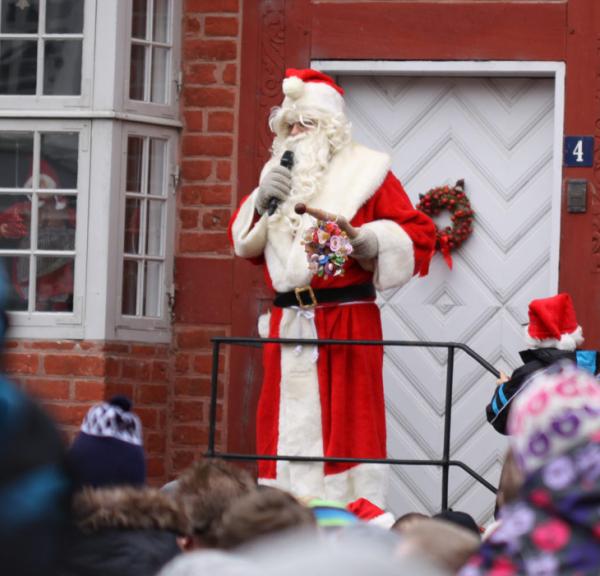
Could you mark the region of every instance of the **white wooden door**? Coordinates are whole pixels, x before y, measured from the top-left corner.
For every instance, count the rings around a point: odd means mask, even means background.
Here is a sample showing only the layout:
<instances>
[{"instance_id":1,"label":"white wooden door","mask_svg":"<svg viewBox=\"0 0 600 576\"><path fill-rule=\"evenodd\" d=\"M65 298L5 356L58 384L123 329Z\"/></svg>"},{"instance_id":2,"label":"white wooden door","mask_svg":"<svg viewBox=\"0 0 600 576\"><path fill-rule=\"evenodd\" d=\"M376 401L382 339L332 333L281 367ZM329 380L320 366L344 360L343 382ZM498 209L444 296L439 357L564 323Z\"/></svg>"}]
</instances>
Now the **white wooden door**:
<instances>
[{"instance_id":1,"label":"white wooden door","mask_svg":"<svg viewBox=\"0 0 600 576\"><path fill-rule=\"evenodd\" d=\"M518 351L523 348L523 325L527 320L527 304L531 299L556 293L557 259L552 253L553 213L561 208L553 203L554 79L537 78L462 78L382 76L341 76L356 141L392 154L394 172L404 184L414 204L428 189L464 178L476 217L473 236L453 255L454 267L451 272L439 254L435 256L428 277L414 280L402 289L379 294L385 338L391 339L464 342L497 367L509 372L519 364ZM446 350L393 348L386 350L384 367L389 455L397 458L434 459L442 456ZM495 378L462 352L456 351L451 456L463 461L496 485L507 442L486 423L484 409L494 389ZM438 512L441 506L441 470L433 467L395 467L391 476L389 506L398 515L409 511ZM472 513L481 523L491 517L495 497L460 469L451 468L449 506Z\"/></svg>"}]
</instances>

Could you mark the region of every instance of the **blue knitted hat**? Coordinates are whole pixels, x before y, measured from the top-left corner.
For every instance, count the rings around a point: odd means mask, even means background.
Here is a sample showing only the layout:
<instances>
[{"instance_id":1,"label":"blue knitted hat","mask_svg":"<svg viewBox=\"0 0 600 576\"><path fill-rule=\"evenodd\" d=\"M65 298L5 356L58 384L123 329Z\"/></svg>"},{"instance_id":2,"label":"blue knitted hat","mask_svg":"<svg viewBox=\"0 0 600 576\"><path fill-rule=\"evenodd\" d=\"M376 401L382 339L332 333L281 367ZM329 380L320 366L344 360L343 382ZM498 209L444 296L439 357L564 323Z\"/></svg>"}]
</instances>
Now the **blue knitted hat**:
<instances>
[{"instance_id":1,"label":"blue knitted hat","mask_svg":"<svg viewBox=\"0 0 600 576\"><path fill-rule=\"evenodd\" d=\"M105 402L93 406L85 416L79 433L69 451L69 459L79 485L97 487L116 485L143 485L146 480L145 456L142 443L142 426L138 416L131 412L131 402L126 397L116 396Z\"/></svg>"}]
</instances>

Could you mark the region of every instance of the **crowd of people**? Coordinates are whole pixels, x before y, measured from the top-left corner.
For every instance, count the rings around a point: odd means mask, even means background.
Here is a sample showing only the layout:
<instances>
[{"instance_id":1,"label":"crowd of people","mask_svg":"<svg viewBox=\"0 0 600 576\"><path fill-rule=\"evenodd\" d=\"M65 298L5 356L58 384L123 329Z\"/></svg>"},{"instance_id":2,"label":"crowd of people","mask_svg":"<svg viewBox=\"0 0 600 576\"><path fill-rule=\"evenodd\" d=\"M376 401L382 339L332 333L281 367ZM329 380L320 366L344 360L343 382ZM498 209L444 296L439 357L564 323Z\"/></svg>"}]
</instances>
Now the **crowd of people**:
<instances>
[{"instance_id":1,"label":"crowd of people","mask_svg":"<svg viewBox=\"0 0 600 576\"><path fill-rule=\"evenodd\" d=\"M345 503L296 496L274 487L258 485L247 469L221 460L200 459L176 479L159 489L147 486L141 424L127 398L115 397L90 409L73 444L65 451L55 427L42 410L7 379L0 380L0 564L4 573L13 575L100 576L165 576L285 574L329 574L335 569L354 574L458 574L462 576L526 574L538 576L600 574L600 385L594 376L567 361L536 372L512 404L508 419L510 447L500 481L495 522L484 528L465 512L446 510L432 517L409 510L397 519L366 499Z\"/></svg>"}]
</instances>

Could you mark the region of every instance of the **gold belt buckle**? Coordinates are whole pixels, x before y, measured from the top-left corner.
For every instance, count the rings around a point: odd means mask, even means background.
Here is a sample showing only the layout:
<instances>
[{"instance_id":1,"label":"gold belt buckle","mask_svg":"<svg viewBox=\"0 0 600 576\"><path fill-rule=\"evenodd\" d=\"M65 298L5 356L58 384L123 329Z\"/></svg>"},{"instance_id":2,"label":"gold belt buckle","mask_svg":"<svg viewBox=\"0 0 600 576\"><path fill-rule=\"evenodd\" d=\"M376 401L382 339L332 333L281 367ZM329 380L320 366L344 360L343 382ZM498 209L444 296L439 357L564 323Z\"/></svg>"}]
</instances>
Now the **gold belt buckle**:
<instances>
[{"instance_id":1,"label":"gold belt buckle","mask_svg":"<svg viewBox=\"0 0 600 576\"><path fill-rule=\"evenodd\" d=\"M302 287L298 287L294 289L295 295L297 299L300 308L305 309L310 309L316 307L318 303L316 297L312 288L310 285L307 285ZM310 303L304 303L301 295L306 292L307 292L310 298Z\"/></svg>"}]
</instances>

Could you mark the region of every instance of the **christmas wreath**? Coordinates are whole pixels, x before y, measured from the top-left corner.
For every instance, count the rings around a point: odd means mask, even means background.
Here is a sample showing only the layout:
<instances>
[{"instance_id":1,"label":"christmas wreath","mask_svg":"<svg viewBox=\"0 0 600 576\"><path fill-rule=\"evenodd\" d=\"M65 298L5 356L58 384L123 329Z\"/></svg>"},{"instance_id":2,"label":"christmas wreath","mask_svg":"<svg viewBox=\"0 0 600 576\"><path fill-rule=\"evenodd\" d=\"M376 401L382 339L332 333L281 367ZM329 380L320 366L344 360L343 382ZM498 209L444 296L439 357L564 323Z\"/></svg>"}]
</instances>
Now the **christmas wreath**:
<instances>
[{"instance_id":1,"label":"christmas wreath","mask_svg":"<svg viewBox=\"0 0 600 576\"><path fill-rule=\"evenodd\" d=\"M417 208L431 217L437 216L444 210L448 210L451 214L452 226L447 226L441 229L436 226L436 240L435 251L440 251L449 268L452 269L452 261L451 252L465 242L471 234L474 214L469 201L464 191L464 180L460 179L453 188L446 186L433 188L425 194L420 194Z\"/></svg>"}]
</instances>

